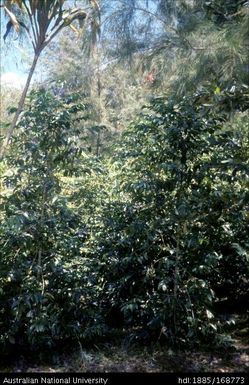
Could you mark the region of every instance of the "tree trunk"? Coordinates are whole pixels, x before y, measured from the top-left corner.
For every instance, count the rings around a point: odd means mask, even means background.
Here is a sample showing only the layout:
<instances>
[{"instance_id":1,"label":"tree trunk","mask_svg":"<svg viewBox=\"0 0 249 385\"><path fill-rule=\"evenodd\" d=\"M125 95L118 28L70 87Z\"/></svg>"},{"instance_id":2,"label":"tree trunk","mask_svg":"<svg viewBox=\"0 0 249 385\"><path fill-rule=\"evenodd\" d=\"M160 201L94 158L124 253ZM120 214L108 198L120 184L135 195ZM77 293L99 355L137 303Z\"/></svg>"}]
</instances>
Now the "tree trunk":
<instances>
[{"instance_id":1,"label":"tree trunk","mask_svg":"<svg viewBox=\"0 0 249 385\"><path fill-rule=\"evenodd\" d=\"M32 78L40 55L40 52L35 54L29 73L27 80L20 99L18 105L18 107L10 127L7 133L7 135L0 151L0 159L4 154L4 152L7 145L8 145L12 135L13 135L14 130L20 114L23 108L25 100L31 81Z\"/></svg>"}]
</instances>

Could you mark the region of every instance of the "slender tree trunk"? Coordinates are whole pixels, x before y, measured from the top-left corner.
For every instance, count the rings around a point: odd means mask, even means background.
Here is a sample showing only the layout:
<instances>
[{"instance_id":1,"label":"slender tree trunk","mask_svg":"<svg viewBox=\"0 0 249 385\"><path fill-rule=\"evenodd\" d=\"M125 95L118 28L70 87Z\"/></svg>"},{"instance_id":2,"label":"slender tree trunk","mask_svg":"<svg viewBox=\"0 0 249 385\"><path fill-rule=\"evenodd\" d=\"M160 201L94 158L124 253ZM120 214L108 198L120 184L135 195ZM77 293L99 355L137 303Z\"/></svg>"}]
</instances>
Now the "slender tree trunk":
<instances>
[{"instance_id":1,"label":"slender tree trunk","mask_svg":"<svg viewBox=\"0 0 249 385\"><path fill-rule=\"evenodd\" d=\"M100 131L98 131L97 135L96 150L96 156L99 157L100 153L100 141L101 143L100 136Z\"/></svg>"},{"instance_id":2,"label":"slender tree trunk","mask_svg":"<svg viewBox=\"0 0 249 385\"><path fill-rule=\"evenodd\" d=\"M19 101L17 110L14 117L10 127L7 133L7 135L0 151L0 159L4 154L4 152L7 145L8 145L12 135L13 135L14 130L20 114L23 108L24 104L27 94L31 81L32 78L40 55L40 52L39 52L35 54L32 64L31 68L30 68L28 77L24 88L21 97Z\"/></svg>"}]
</instances>

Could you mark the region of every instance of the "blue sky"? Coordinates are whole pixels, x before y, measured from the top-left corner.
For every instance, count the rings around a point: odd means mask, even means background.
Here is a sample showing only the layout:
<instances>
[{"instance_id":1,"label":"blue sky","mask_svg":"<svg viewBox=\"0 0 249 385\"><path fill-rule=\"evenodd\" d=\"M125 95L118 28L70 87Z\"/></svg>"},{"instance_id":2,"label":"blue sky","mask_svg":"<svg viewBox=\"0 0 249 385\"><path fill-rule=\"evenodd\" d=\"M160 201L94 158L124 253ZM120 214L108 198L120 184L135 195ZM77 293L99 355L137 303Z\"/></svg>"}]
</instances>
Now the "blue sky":
<instances>
[{"instance_id":1,"label":"blue sky","mask_svg":"<svg viewBox=\"0 0 249 385\"><path fill-rule=\"evenodd\" d=\"M33 51L27 39L24 38L21 44L18 34L15 31L11 37L7 37L6 42L3 41L3 36L6 30L6 25L9 19L5 16L3 8L0 9L1 29L1 35L0 42L1 54L0 59L1 79L2 83L7 84L13 88L22 88L26 80L33 56ZM36 69L33 81L42 81L46 76L46 72L38 63L38 68ZM151 0L149 2L149 11L155 11L155 3ZM146 8L147 0L139 0L138 5ZM116 0L109 0L111 6L115 11L115 6ZM140 11L137 16L138 20L143 17L143 12ZM68 4L75 5L75 0L68 0ZM78 1L79 4L81 0Z\"/></svg>"},{"instance_id":2,"label":"blue sky","mask_svg":"<svg viewBox=\"0 0 249 385\"><path fill-rule=\"evenodd\" d=\"M6 16L2 7L0 10L0 30L1 34L0 39L0 62L1 84L7 84L13 88L23 88L26 80L33 56L33 50L29 42L25 37L21 43L19 37L16 32L9 38L7 36L6 42L3 41L3 37L6 30L6 26L9 19ZM39 67L38 63L33 79L34 82L39 81L45 77L45 73L44 68ZM68 0L68 5L75 5L75 0ZM1 4L2 0L0 0Z\"/></svg>"},{"instance_id":3,"label":"blue sky","mask_svg":"<svg viewBox=\"0 0 249 385\"><path fill-rule=\"evenodd\" d=\"M24 84L26 79L29 66L30 59L32 51L31 52L29 48L27 51L27 46L28 42L24 40L22 44L19 41L18 36L13 35L11 39L7 38L5 43L3 37L6 30L6 25L8 21L4 14L3 9L1 9L0 12L1 29L0 50L0 58L1 80L1 84L6 84L12 87L21 88Z\"/></svg>"}]
</instances>

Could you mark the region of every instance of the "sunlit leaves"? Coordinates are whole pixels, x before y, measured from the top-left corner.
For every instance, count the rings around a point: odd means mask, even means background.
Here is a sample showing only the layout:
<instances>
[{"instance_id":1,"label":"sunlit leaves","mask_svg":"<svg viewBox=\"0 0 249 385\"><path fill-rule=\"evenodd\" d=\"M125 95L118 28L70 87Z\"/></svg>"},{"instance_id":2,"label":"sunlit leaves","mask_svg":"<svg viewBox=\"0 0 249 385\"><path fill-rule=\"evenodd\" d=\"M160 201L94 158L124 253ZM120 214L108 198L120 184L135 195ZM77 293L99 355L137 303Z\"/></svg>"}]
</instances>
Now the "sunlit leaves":
<instances>
[{"instance_id":1,"label":"sunlit leaves","mask_svg":"<svg viewBox=\"0 0 249 385\"><path fill-rule=\"evenodd\" d=\"M5 188L11 190L2 200L1 210L4 220L0 227L0 251L1 313L3 317L0 334L0 344L5 346L14 341L39 346L51 346L62 338L90 338L103 332L104 327L101 323L101 315L96 316L94 300L97 291L94 287L96 279L88 259L83 251L83 245L88 235L86 225L75 206L70 203L70 194L66 194L61 181L61 174L74 175L81 172L81 150L77 145L73 122L75 114L81 114L85 107L81 104L76 95L60 100L43 89L30 94L28 107L24 112L11 146L7 161L10 171L4 178ZM21 340L17 339L22 334Z\"/></svg>"},{"instance_id":2,"label":"sunlit leaves","mask_svg":"<svg viewBox=\"0 0 249 385\"><path fill-rule=\"evenodd\" d=\"M104 207L102 232L99 236L99 256L103 262L102 273L106 278L106 290L112 307L118 307L127 325L134 325L143 330L158 331L158 335L176 343L189 343L188 338L205 339L216 334L219 328L215 313L212 308L215 296L220 294L221 286L236 293L239 282L240 291L244 290L244 275L248 268L245 240L246 225L244 221L238 224L232 207L240 207L238 215L243 218L247 205L242 192L243 179L237 173L238 162L245 161L244 153L245 139L244 133L240 136L234 126L228 126L229 116L228 99L237 110L246 108L247 102L245 93L239 87L235 93L225 90L220 91L217 98L206 91L200 91L190 97L185 97L178 103L160 98L155 99L136 122L131 125L123 136L118 150L115 155L116 188L114 198ZM233 252L236 248L236 276L232 270ZM113 266L110 272L105 269L106 264ZM240 245L236 244L236 238L240 239ZM166 333L159 333L163 327ZM227 114L222 114L227 107ZM237 175L236 182L232 175Z\"/></svg>"}]
</instances>

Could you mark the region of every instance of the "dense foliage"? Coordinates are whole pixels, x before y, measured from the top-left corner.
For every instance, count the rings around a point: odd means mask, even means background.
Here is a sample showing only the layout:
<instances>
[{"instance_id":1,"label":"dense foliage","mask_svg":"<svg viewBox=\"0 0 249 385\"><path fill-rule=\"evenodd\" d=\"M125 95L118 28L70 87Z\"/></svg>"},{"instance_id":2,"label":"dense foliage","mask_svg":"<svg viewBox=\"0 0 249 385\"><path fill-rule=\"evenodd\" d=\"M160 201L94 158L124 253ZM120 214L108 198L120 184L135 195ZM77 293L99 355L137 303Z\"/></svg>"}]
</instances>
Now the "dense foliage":
<instances>
[{"instance_id":1,"label":"dense foliage","mask_svg":"<svg viewBox=\"0 0 249 385\"><path fill-rule=\"evenodd\" d=\"M96 324L95 305L94 298L96 293L92 291L94 282L94 275L89 273L88 261L81 249L87 236L86 225L63 192L59 174L65 175L79 173L80 169L79 159L82 151L74 144L78 131L71 128L74 121L81 119L73 116L85 109L73 96L62 101L43 90L31 94L29 107L24 113L18 128L18 133L12 144L10 154L6 161L11 170L4 178L4 182L10 192L2 197L1 240L0 254L1 266L1 290L0 294L1 314L1 344L9 343L24 344L28 342L32 345L51 344L57 340L70 337L74 339L87 334L86 325L90 328ZM96 331L100 327L98 322Z\"/></svg>"},{"instance_id":2,"label":"dense foliage","mask_svg":"<svg viewBox=\"0 0 249 385\"><path fill-rule=\"evenodd\" d=\"M73 37L66 32L51 48L57 58L43 57L48 67L48 81L30 92L4 159L0 160L1 191L0 200L0 348L5 354L17 347L31 349L48 348L69 342L90 343L122 335L130 341L157 341L178 347L194 347L200 344L221 346L224 341L224 326L238 311L248 315L249 294L248 223L249 194L248 190L249 152L248 122L249 90L247 82L248 66L246 59L248 8L245 1L206 0L173 2L166 7L163 0L148 1L118 0L115 10L103 0L101 8L94 8L97 13L106 16L102 44L86 32L80 44L72 46ZM5 112L1 135L9 127L9 118ZM95 46L90 56L86 44Z\"/></svg>"},{"instance_id":3,"label":"dense foliage","mask_svg":"<svg viewBox=\"0 0 249 385\"><path fill-rule=\"evenodd\" d=\"M213 313L214 303L218 296L236 300L243 294L248 300L248 243L246 237L248 230L248 193L245 188L245 178L248 171L248 127L247 116L242 112L247 105L246 94L243 102L243 90L237 89L232 92L210 93L204 90L177 104L157 98L136 123L130 126L124 136L121 149L116 156L117 185L115 189L116 197L104 210L103 226L98 247L105 281L105 290L109 297L109 306L123 313L123 321L129 325L141 327L142 333L150 330L161 331L169 340L186 342L187 339L197 342L200 336L209 337L217 332L218 320ZM237 106L238 111L235 115L240 129L229 126L227 118L220 113L228 99Z\"/></svg>"},{"instance_id":4,"label":"dense foliage","mask_svg":"<svg viewBox=\"0 0 249 385\"><path fill-rule=\"evenodd\" d=\"M97 186L103 190L94 195L95 184L87 182L90 176L81 179L87 171L93 177L94 164L85 158L75 144L76 132L72 125L82 118L71 117L85 108L72 97L60 100L43 90L31 94L29 107L24 113L7 160L11 171L3 178L8 191L2 198L1 255L1 343L48 345L65 338L91 339L113 328L128 326L133 336L165 338L172 343L207 341L210 336L219 336L221 323L215 313L214 302L217 298L244 300L248 297L248 245L246 237L248 229L248 193L245 188L245 177L248 170L248 145L246 116L244 111L247 107L247 88L235 88L231 91L203 90L177 104L157 97L123 136L121 145L116 154L110 183L115 177L115 187ZM71 176L76 174L74 192L68 195L63 187L63 175ZM232 114L233 125L227 118ZM98 177L103 179L103 169Z\"/></svg>"}]
</instances>

